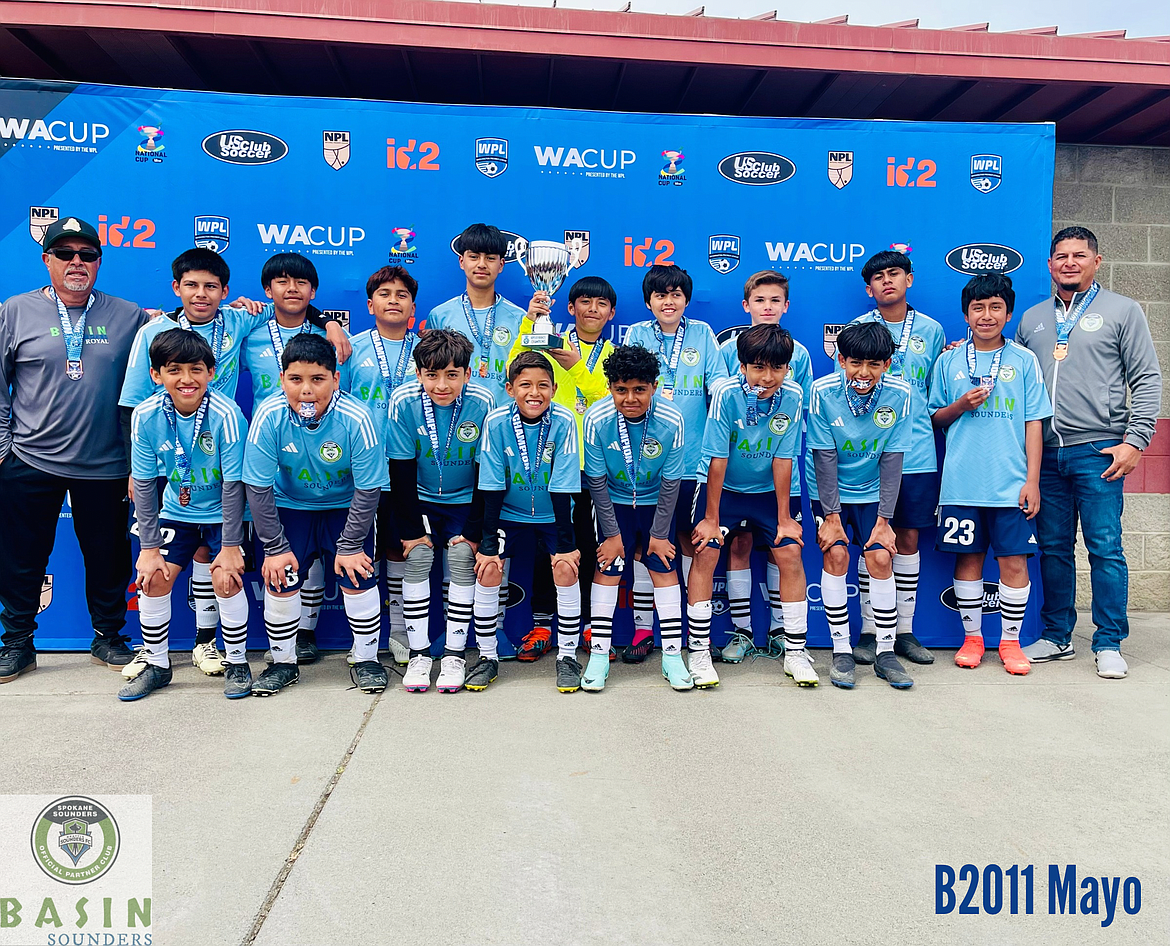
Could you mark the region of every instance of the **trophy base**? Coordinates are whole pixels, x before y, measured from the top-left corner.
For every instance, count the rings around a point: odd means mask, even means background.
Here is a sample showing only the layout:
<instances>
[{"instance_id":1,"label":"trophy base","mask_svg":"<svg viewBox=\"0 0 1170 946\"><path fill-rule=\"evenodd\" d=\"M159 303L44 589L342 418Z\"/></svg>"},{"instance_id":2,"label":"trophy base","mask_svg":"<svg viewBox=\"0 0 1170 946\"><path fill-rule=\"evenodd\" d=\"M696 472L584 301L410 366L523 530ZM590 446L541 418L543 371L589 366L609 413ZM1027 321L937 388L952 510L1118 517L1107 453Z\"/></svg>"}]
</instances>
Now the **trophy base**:
<instances>
[{"instance_id":1,"label":"trophy base","mask_svg":"<svg viewBox=\"0 0 1170 946\"><path fill-rule=\"evenodd\" d=\"M521 346L534 350L557 350L563 348L562 337L552 333L525 333L521 335Z\"/></svg>"}]
</instances>

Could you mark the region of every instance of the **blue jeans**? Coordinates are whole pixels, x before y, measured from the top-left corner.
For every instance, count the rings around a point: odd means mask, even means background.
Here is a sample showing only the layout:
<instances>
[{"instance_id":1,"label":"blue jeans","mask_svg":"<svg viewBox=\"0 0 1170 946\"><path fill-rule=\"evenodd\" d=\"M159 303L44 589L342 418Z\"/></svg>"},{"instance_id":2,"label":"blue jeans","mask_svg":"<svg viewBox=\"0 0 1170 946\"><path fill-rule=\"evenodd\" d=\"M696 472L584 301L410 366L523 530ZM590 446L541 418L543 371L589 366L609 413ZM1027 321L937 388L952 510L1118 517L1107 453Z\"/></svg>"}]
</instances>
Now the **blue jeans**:
<instances>
[{"instance_id":1,"label":"blue jeans","mask_svg":"<svg viewBox=\"0 0 1170 946\"><path fill-rule=\"evenodd\" d=\"M1092 644L1093 651L1116 650L1128 635L1128 570L1121 543L1121 517L1123 506L1123 479L1108 481L1100 477L1113 457L1100 451L1119 442L1106 440L1065 447L1044 447L1040 476L1041 505L1036 519L1044 600L1041 612L1044 638L1062 645L1069 645L1076 620L1075 600L1076 576L1074 553L1078 516L1089 556L1093 622L1096 626Z\"/></svg>"}]
</instances>

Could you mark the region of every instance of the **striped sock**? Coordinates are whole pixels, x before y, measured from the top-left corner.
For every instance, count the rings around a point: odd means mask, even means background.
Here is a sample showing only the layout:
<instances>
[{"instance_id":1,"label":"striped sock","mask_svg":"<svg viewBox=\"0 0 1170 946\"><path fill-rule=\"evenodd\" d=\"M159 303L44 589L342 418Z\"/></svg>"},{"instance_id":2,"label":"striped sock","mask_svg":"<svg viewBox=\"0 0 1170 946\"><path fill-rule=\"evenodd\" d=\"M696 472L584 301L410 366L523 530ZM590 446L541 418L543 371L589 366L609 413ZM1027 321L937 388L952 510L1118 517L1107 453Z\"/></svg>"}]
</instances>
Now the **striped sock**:
<instances>
[{"instance_id":1,"label":"striped sock","mask_svg":"<svg viewBox=\"0 0 1170 946\"><path fill-rule=\"evenodd\" d=\"M848 603L848 593L845 575L838 576L822 571L821 582L821 593L827 622L829 626L834 654L851 654Z\"/></svg>"},{"instance_id":2,"label":"striped sock","mask_svg":"<svg viewBox=\"0 0 1170 946\"><path fill-rule=\"evenodd\" d=\"M593 583L591 590L591 625L592 633L590 647L590 654L607 654L611 645L613 617L616 609L619 587Z\"/></svg>"},{"instance_id":3,"label":"striped sock","mask_svg":"<svg viewBox=\"0 0 1170 946\"><path fill-rule=\"evenodd\" d=\"M249 614L249 605L246 594L242 590L227 598L217 597L217 603L221 619L225 656L228 663L237 664L245 664Z\"/></svg>"},{"instance_id":4,"label":"striped sock","mask_svg":"<svg viewBox=\"0 0 1170 946\"><path fill-rule=\"evenodd\" d=\"M710 651L710 635L712 612L712 605L711 600L688 604L687 609L688 628L689 632L688 648L691 653Z\"/></svg>"},{"instance_id":5,"label":"striped sock","mask_svg":"<svg viewBox=\"0 0 1170 946\"><path fill-rule=\"evenodd\" d=\"M871 597L877 636L877 653L892 652L897 628L897 600L895 580L892 576L885 579L870 578Z\"/></svg>"},{"instance_id":6,"label":"striped sock","mask_svg":"<svg viewBox=\"0 0 1170 946\"><path fill-rule=\"evenodd\" d=\"M209 563L192 562L191 594L194 600L196 631L196 644L214 642L219 617Z\"/></svg>"},{"instance_id":7,"label":"striped sock","mask_svg":"<svg viewBox=\"0 0 1170 946\"><path fill-rule=\"evenodd\" d=\"M655 600L654 588L649 571L643 562L635 560L633 564L634 578L632 593L632 604L634 624L636 631L652 631ZM635 634L635 641L639 636Z\"/></svg>"},{"instance_id":8,"label":"striped sock","mask_svg":"<svg viewBox=\"0 0 1170 946\"><path fill-rule=\"evenodd\" d=\"M1001 582L999 587L1000 593L1000 608L1002 623L1002 633L1001 640L1013 640L1018 641L1030 593L1030 583L1018 588L1005 585Z\"/></svg>"},{"instance_id":9,"label":"striped sock","mask_svg":"<svg viewBox=\"0 0 1170 946\"><path fill-rule=\"evenodd\" d=\"M429 625L430 585L429 580L421 582L402 582L402 615L405 623L408 645L412 651L426 651L430 648Z\"/></svg>"},{"instance_id":10,"label":"striped sock","mask_svg":"<svg viewBox=\"0 0 1170 946\"><path fill-rule=\"evenodd\" d=\"M807 599L793 602L784 602L782 606L785 618L783 631L786 651L790 652L804 649L806 645L807 625Z\"/></svg>"},{"instance_id":11,"label":"striped sock","mask_svg":"<svg viewBox=\"0 0 1170 946\"><path fill-rule=\"evenodd\" d=\"M867 568L864 555L859 555L858 560L858 585L861 620L861 634L876 634L876 629L871 597L870 577Z\"/></svg>"},{"instance_id":12,"label":"striped sock","mask_svg":"<svg viewBox=\"0 0 1170 946\"><path fill-rule=\"evenodd\" d=\"M769 636L776 636L784 627L784 620L780 590L780 578L778 566L770 560L767 564L766 577L770 608L770 621Z\"/></svg>"},{"instance_id":13,"label":"striped sock","mask_svg":"<svg viewBox=\"0 0 1170 946\"><path fill-rule=\"evenodd\" d=\"M954 579L953 584L956 600L956 606L959 610L964 636L983 637L981 628L982 622L984 589L983 580L971 581Z\"/></svg>"},{"instance_id":14,"label":"striped sock","mask_svg":"<svg viewBox=\"0 0 1170 946\"><path fill-rule=\"evenodd\" d=\"M323 603L325 578L323 564L319 558L312 564L304 579L300 592L300 606L299 627L309 631L315 631Z\"/></svg>"},{"instance_id":15,"label":"striped sock","mask_svg":"<svg viewBox=\"0 0 1170 946\"><path fill-rule=\"evenodd\" d=\"M403 633L407 630L406 614L405 589L404 582L406 571L406 561L386 561L385 566L389 623L391 633Z\"/></svg>"},{"instance_id":16,"label":"striped sock","mask_svg":"<svg viewBox=\"0 0 1170 946\"><path fill-rule=\"evenodd\" d=\"M269 644L274 663L296 664L295 645L301 612L302 604L297 595L279 598L266 590L264 605L264 618Z\"/></svg>"},{"instance_id":17,"label":"striped sock","mask_svg":"<svg viewBox=\"0 0 1170 946\"><path fill-rule=\"evenodd\" d=\"M893 559L893 570L897 593L897 633L912 633L918 589L920 568L920 552L911 554L894 554Z\"/></svg>"},{"instance_id":18,"label":"striped sock","mask_svg":"<svg viewBox=\"0 0 1170 946\"><path fill-rule=\"evenodd\" d=\"M736 631L751 636L751 609L750 605L751 589L751 567L744 569L728 570L726 574L726 586L732 623Z\"/></svg>"},{"instance_id":19,"label":"striped sock","mask_svg":"<svg viewBox=\"0 0 1170 946\"><path fill-rule=\"evenodd\" d=\"M445 652L461 655L466 648L470 624L472 620L475 585L458 585L451 582L449 592L449 603L447 614Z\"/></svg>"},{"instance_id":20,"label":"striped sock","mask_svg":"<svg viewBox=\"0 0 1170 946\"><path fill-rule=\"evenodd\" d=\"M355 662L376 661L377 657L381 620L381 610L378 589L374 587L353 594L343 593L345 611L353 636L353 651Z\"/></svg>"},{"instance_id":21,"label":"striped sock","mask_svg":"<svg viewBox=\"0 0 1170 946\"><path fill-rule=\"evenodd\" d=\"M168 639L171 616L171 598L169 593L162 596L150 597L139 592L139 609L140 625L143 641L143 648L148 664L166 668L170 665Z\"/></svg>"},{"instance_id":22,"label":"striped sock","mask_svg":"<svg viewBox=\"0 0 1170 946\"><path fill-rule=\"evenodd\" d=\"M556 585L558 657L574 657L579 643L581 618L581 606L580 585L574 581L571 585L564 586Z\"/></svg>"},{"instance_id":23,"label":"striped sock","mask_svg":"<svg viewBox=\"0 0 1170 946\"><path fill-rule=\"evenodd\" d=\"M499 603L499 589L495 587L486 587L477 582L475 586L473 605L474 625L480 657L497 660L497 619Z\"/></svg>"},{"instance_id":24,"label":"striped sock","mask_svg":"<svg viewBox=\"0 0 1170 946\"><path fill-rule=\"evenodd\" d=\"M663 655L680 655L682 648L682 613L681 590L678 584L653 588L655 606L658 614Z\"/></svg>"}]
</instances>

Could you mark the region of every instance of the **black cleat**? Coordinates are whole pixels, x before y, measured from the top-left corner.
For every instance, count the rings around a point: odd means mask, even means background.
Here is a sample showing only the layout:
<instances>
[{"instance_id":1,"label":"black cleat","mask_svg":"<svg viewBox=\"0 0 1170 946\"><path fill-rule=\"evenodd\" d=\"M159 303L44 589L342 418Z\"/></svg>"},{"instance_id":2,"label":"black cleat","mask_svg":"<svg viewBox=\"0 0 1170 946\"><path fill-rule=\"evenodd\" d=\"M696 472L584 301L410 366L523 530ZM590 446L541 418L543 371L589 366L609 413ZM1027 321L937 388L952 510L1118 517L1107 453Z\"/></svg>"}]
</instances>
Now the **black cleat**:
<instances>
[{"instance_id":1,"label":"black cleat","mask_svg":"<svg viewBox=\"0 0 1170 946\"><path fill-rule=\"evenodd\" d=\"M876 638L875 634L861 633L858 644L853 648L852 653L853 657L857 664L866 665L870 665L874 664L877 655L876 650Z\"/></svg>"},{"instance_id":2,"label":"black cleat","mask_svg":"<svg viewBox=\"0 0 1170 946\"><path fill-rule=\"evenodd\" d=\"M580 688L582 671L581 664L573 657L559 657L556 662L556 686L559 692L566 693L576 692Z\"/></svg>"},{"instance_id":3,"label":"black cleat","mask_svg":"<svg viewBox=\"0 0 1170 946\"><path fill-rule=\"evenodd\" d=\"M31 672L37 668L36 651L31 645L21 646L8 645L0 647L0 684L11 682L24 673Z\"/></svg>"},{"instance_id":4,"label":"black cleat","mask_svg":"<svg viewBox=\"0 0 1170 946\"><path fill-rule=\"evenodd\" d=\"M855 685L855 660L851 654L841 653L834 653L832 657L832 663L830 671L830 682L837 687L851 690Z\"/></svg>"},{"instance_id":5,"label":"black cleat","mask_svg":"<svg viewBox=\"0 0 1170 946\"><path fill-rule=\"evenodd\" d=\"M896 634L894 648L895 654L906 659L915 664L924 665L934 664L934 655L920 643L912 632Z\"/></svg>"},{"instance_id":6,"label":"black cleat","mask_svg":"<svg viewBox=\"0 0 1170 946\"><path fill-rule=\"evenodd\" d=\"M302 628L298 632L297 641L295 649L296 660L299 665L305 665L315 663L320 657L320 652L317 644L315 631Z\"/></svg>"},{"instance_id":7,"label":"black cleat","mask_svg":"<svg viewBox=\"0 0 1170 946\"><path fill-rule=\"evenodd\" d=\"M144 670L118 691L118 698L123 701L134 701L144 698L155 690L169 685L172 680L172 670L170 666L164 667L152 664L147 664Z\"/></svg>"},{"instance_id":8,"label":"black cleat","mask_svg":"<svg viewBox=\"0 0 1170 946\"><path fill-rule=\"evenodd\" d=\"M488 685L496 680L498 675L498 660L481 657L465 678L464 689L472 691L481 691L486 689Z\"/></svg>"},{"instance_id":9,"label":"black cleat","mask_svg":"<svg viewBox=\"0 0 1170 946\"><path fill-rule=\"evenodd\" d=\"M107 636L95 636L91 645L91 662L100 665L105 665L110 669L119 671L134 660L135 653L127 645L128 638L117 634Z\"/></svg>"},{"instance_id":10,"label":"black cleat","mask_svg":"<svg viewBox=\"0 0 1170 946\"><path fill-rule=\"evenodd\" d=\"M249 665L245 663L238 664L228 663L224 671L224 696L229 699L237 699L250 696L252 692L253 679Z\"/></svg>"},{"instance_id":11,"label":"black cleat","mask_svg":"<svg viewBox=\"0 0 1170 946\"><path fill-rule=\"evenodd\" d=\"M385 668L378 660L370 660L356 662L350 669L351 679L362 692L369 694L381 693L388 687L389 679Z\"/></svg>"},{"instance_id":12,"label":"black cleat","mask_svg":"<svg viewBox=\"0 0 1170 946\"><path fill-rule=\"evenodd\" d=\"M885 652L877 656L874 666L874 672L879 678L884 679L891 686L898 689L908 689L914 685L914 681L905 670L893 652Z\"/></svg>"},{"instance_id":13,"label":"black cleat","mask_svg":"<svg viewBox=\"0 0 1170 946\"><path fill-rule=\"evenodd\" d=\"M252 685L251 692L253 696L268 697L291 685L296 684L299 680L299 670L296 664L280 663L274 663L262 672Z\"/></svg>"}]
</instances>

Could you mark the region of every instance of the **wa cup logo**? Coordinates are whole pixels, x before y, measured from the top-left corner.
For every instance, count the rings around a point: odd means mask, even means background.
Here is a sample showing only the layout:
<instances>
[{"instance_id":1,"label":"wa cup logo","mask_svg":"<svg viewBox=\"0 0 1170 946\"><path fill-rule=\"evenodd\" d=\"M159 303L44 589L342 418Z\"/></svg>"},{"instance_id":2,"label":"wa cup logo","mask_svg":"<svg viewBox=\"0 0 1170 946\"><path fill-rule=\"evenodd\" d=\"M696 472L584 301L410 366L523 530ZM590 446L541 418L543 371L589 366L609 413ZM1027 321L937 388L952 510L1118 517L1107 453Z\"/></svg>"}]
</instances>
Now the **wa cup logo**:
<instances>
[{"instance_id":1,"label":"wa cup logo","mask_svg":"<svg viewBox=\"0 0 1170 946\"><path fill-rule=\"evenodd\" d=\"M780 413L773 416L769 423L769 428L775 435L783 435L787 430L792 420L788 414Z\"/></svg>"},{"instance_id":2,"label":"wa cup logo","mask_svg":"<svg viewBox=\"0 0 1170 946\"><path fill-rule=\"evenodd\" d=\"M348 164L351 155L350 132L346 131L322 131L323 158L328 165L335 170L339 170Z\"/></svg>"},{"instance_id":3,"label":"wa cup logo","mask_svg":"<svg viewBox=\"0 0 1170 946\"><path fill-rule=\"evenodd\" d=\"M652 460L656 459L662 454L662 446L660 442L652 438L647 438L643 441L642 448L642 455L645 459Z\"/></svg>"},{"instance_id":4,"label":"wa cup logo","mask_svg":"<svg viewBox=\"0 0 1170 946\"><path fill-rule=\"evenodd\" d=\"M136 149L136 162L148 162L161 163L166 157L165 147L159 142L165 134L160 126L145 125L138 126L137 130L142 139Z\"/></svg>"},{"instance_id":5,"label":"wa cup logo","mask_svg":"<svg viewBox=\"0 0 1170 946\"><path fill-rule=\"evenodd\" d=\"M38 865L51 878L65 884L78 885L92 882L108 871L117 857L121 841L119 830L113 815L103 806L88 797L70 796L55 800L39 814L33 825L31 836L32 851Z\"/></svg>"},{"instance_id":6,"label":"wa cup logo","mask_svg":"<svg viewBox=\"0 0 1170 946\"><path fill-rule=\"evenodd\" d=\"M319 448L319 454L324 461L328 463L336 463L341 457L343 452L341 447L336 443L332 441L327 441Z\"/></svg>"},{"instance_id":7,"label":"wa cup logo","mask_svg":"<svg viewBox=\"0 0 1170 946\"><path fill-rule=\"evenodd\" d=\"M897 421L897 415L893 408L886 406L878 408L874 413L873 418L875 425L883 429L888 429Z\"/></svg>"},{"instance_id":8,"label":"wa cup logo","mask_svg":"<svg viewBox=\"0 0 1170 946\"><path fill-rule=\"evenodd\" d=\"M989 193L994 190L1000 185L1002 177L1002 157L998 155L986 154L972 156L970 178L972 186L982 193Z\"/></svg>"},{"instance_id":9,"label":"wa cup logo","mask_svg":"<svg viewBox=\"0 0 1170 946\"><path fill-rule=\"evenodd\" d=\"M480 434L479 426L475 422L469 421L465 421L458 426L456 434L459 440L465 443L473 443L479 438Z\"/></svg>"},{"instance_id":10,"label":"wa cup logo","mask_svg":"<svg viewBox=\"0 0 1170 946\"><path fill-rule=\"evenodd\" d=\"M717 234L709 236L709 248L708 259L711 266L717 273L726 274L732 272L740 263L740 240L738 236L727 234Z\"/></svg>"},{"instance_id":11,"label":"wa cup logo","mask_svg":"<svg viewBox=\"0 0 1170 946\"><path fill-rule=\"evenodd\" d=\"M411 264L417 260L417 247L413 242L417 234L411 228L403 227L396 227L392 231L397 242L390 250L390 262Z\"/></svg>"},{"instance_id":12,"label":"wa cup logo","mask_svg":"<svg viewBox=\"0 0 1170 946\"><path fill-rule=\"evenodd\" d=\"M44 207L30 206L29 211L29 230L31 238L39 245L43 245L44 237L48 227L57 222L59 218L59 209L55 207Z\"/></svg>"},{"instance_id":13,"label":"wa cup logo","mask_svg":"<svg viewBox=\"0 0 1170 946\"><path fill-rule=\"evenodd\" d=\"M831 324L825 323L823 329L823 349L826 355L831 359L836 359L836 337L844 328L846 324Z\"/></svg>"},{"instance_id":14,"label":"wa cup logo","mask_svg":"<svg viewBox=\"0 0 1170 946\"><path fill-rule=\"evenodd\" d=\"M854 153L850 151L828 151L827 172L829 181L838 189L843 189L851 182L853 173Z\"/></svg>"},{"instance_id":15,"label":"wa cup logo","mask_svg":"<svg viewBox=\"0 0 1170 946\"><path fill-rule=\"evenodd\" d=\"M685 182L685 169L681 166L685 156L682 152L673 150L664 150L661 154L664 163L664 167L660 170L658 184L663 185L671 184L680 185Z\"/></svg>"},{"instance_id":16,"label":"wa cup logo","mask_svg":"<svg viewBox=\"0 0 1170 946\"><path fill-rule=\"evenodd\" d=\"M475 167L483 174L489 178L495 178L501 175L508 169L508 140L501 138L487 137L475 139Z\"/></svg>"},{"instance_id":17,"label":"wa cup logo","mask_svg":"<svg viewBox=\"0 0 1170 946\"><path fill-rule=\"evenodd\" d=\"M197 247L210 250L217 253L223 253L229 246L229 238L230 222L228 217L216 215L203 215L194 217L194 242Z\"/></svg>"}]
</instances>

